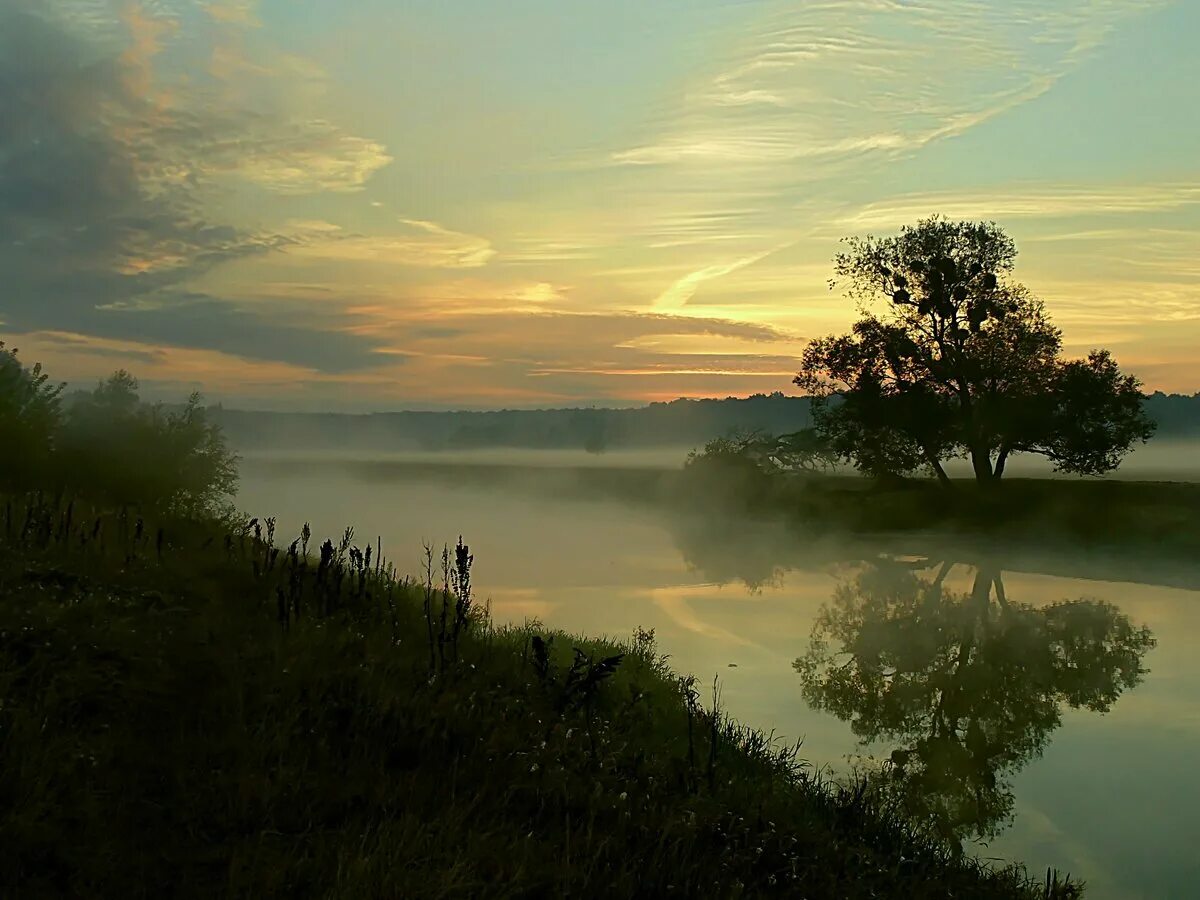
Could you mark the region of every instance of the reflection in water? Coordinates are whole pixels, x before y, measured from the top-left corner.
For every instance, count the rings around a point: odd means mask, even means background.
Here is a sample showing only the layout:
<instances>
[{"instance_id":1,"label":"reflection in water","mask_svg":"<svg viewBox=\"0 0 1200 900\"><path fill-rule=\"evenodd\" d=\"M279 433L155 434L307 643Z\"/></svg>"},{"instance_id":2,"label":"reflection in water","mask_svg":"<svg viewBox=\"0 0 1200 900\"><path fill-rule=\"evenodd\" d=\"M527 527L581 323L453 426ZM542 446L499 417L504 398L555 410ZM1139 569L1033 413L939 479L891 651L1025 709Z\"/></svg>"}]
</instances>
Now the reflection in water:
<instances>
[{"instance_id":1,"label":"reflection in water","mask_svg":"<svg viewBox=\"0 0 1200 900\"><path fill-rule=\"evenodd\" d=\"M944 585L952 564L877 562L837 590L817 616L808 651L795 662L807 702L846 721L864 744L879 741L900 745L882 767L887 793L947 838L991 838L1011 820L1014 796L1006 779L1043 752L1051 732L1060 725L1063 706L1106 712L1122 692L1142 681L1144 654L1156 643L1147 628L1135 626L1111 604L1092 600L1065 601L1038 608L1007 598L997 565L979 564L969 593L954 592Z\"/></svg>"}]
</instances>

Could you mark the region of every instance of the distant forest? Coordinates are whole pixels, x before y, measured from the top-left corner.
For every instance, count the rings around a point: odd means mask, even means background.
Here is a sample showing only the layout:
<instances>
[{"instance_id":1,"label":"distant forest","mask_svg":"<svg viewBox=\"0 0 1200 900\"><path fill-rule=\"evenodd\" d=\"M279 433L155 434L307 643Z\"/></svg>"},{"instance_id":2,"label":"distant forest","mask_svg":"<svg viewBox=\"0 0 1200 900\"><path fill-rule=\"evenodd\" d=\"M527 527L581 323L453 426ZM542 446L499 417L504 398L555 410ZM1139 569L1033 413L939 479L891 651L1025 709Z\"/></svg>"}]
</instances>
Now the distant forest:
<instances>
[{"instance_id":1,"label":"distant forest","mask_svg":"<svg viewBox=\"0 0 1200 900\"><path fill-rule=\"evenodd\" d=\"M258 412L211 407L211 419L222 426L232 446L241 449L462 450L484 448L571 449L600 453L610 450L700 446L713 438L736 432L760 431L774 435L793 432L811 425L810 399L777 393L742 398L678 400L625 409L582 408L568 409L477 411L410 411L364 414ZM1146 412L1158 423L1157 439L1200 438L1200 393L1189 395L1155 393L1146 398Z\"/></svg>"}]
</instances>

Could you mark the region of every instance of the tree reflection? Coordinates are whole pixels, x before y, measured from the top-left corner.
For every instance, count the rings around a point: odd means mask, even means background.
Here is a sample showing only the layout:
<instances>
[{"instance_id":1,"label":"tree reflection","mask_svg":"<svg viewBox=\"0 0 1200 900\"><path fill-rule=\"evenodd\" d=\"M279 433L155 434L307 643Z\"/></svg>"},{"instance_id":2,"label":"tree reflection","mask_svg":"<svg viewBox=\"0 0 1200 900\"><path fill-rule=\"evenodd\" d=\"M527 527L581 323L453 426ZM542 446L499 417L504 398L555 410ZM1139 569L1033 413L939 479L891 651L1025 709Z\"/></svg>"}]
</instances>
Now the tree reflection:
<instances>
[{"instance_id":1,"label":"tree reflection","mask_svg":"<svg viewBox=\"0 0 1200 900\"><path fill-rule=\"evenodd\" d=\"M807 702L848 722L864 744L878 740L899 745L883 768L885 790L913 814L948 838L991 838L1011 820L1013 797L1007 778L1043 752L1051 732L1060 725L1063 706L1106 712L1123 691L1137 685L1144 675L1143 656L1156 643L1147 627L1136 627L1111 604L1094 600L1065 601L1038 608L1007 598L997 565L978 565L971 591L958 594L944 585L953 564L917 563L879 562L839 589L818 615L808 651L795 662Z\"/></svg>"}]
</instances>

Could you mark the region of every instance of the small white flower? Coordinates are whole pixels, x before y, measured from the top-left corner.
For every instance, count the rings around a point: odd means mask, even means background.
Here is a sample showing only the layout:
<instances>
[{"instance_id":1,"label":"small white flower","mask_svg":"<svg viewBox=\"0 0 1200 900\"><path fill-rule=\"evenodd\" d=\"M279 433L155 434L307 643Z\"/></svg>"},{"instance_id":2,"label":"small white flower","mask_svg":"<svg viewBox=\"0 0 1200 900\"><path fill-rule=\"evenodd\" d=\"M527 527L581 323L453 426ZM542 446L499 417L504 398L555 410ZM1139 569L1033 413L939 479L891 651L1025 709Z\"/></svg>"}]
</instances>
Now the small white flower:
<instances>
[{"instance_id":1,"label":"small white flower","mask_svg":"<svg viewBox=\"0 0 1200 900\"><path fill-rule=\"evenodd\" d=\"M530 771L531 773L535 773L539 770L539 766L536 762L531 765Z\"/></svg>"},{"instance_id":2,"label":"small white flower","mask_svg":"<svg viewBox=\"0 0 1200 900\"><path fill-rule=\"evenodd\" d=\"M618 800L622 801L626 801L628 797L628 796L627 792L622 792L619 796Z\"/></svg>"}]
</instances>

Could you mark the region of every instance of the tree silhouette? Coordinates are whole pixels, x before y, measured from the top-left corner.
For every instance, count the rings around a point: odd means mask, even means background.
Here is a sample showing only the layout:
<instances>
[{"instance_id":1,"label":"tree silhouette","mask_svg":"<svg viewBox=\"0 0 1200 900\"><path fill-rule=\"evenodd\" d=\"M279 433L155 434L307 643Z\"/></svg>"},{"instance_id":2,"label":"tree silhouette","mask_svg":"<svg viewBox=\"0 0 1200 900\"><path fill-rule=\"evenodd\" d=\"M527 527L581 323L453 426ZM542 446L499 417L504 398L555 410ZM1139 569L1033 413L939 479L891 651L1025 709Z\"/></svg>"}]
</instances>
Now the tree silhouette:
<instances>
[{"instance_id":1,"label":"tree silhouette","mask_svg":"<svg viewBox=\"0 0 1200 900\"><path fill-rule=\"evenodd\" d=\"M210 422L198 394L193 394L180 411L141 401L138 381L126 370L118 370L90 392L81 392L72 398L59 437L59 455L66 485L74 491L116 506L126 505L188 515L220 511L237 487L236 461L219 428Z\"/></svg>"},{"instance_id":2,"label":"tree silhouette","mask_svg":"<svg viewBox=\"0 0 1200 900\"><path fill-rule=\"evenodd\" d=\"M1121 373L1108 351L1095 350L1084 360L1061 360L1061 333L1047 318L1042 302L1010 278L1016 255L1015 242L993 223L952 222L934 217L905 228L897 237L848 239L848 250L836 256L834 286L843 281L864 314L847 335L824 337L807 346L795 383L814 395L814 418L819 432L838 453L876 477L904 475L925 467L950 484L942 462L953 457L969 458L978 482L993 483L1001 477L1010 454L1021 452L1045 455L1061 471L1096 475L1113 469L1136 442L1149 439L1154 426L1143 412L1139 381ZM882 312L871 311L878 300L886 301Z\"/></svg>"},{"instance_id":3,"label":"tree silhouette","mask_svg":"<svg viewBox=\"0 0 1200 900\"><path fill-rule=\"evenodd\" d=\"M1137 685L1144 675L1143 656L1156 643L1148 629L1135 626L1111 604L1092 600L1065 601L1039 608L1008 600L996 565L978 566L971 591L957 594L943 585L952 564L943 563L933 578L920 578L913 566L882 562L841 587L817 617L808 651L794 662L808 703L842 718L865 744L880 741L898 745L883 768L883 788L910 813L948 839L989 838L1002 831L1012 816L1013 796L1006 779L1042 753L1066 706L1106 713L1122 692Z\"/></svg>"},{"instance_id":4,"label":"tree silhouette","mask_svg":"<svg viewBox=\"0 0 1200 900\"><path fill-rule=\"evenodd\" d=\"M55 438L61 421L60 397L62 386L50 384L39 363L27 368L21 363L15 350L6 350L4 342L0 341L0 491L24 492L45 486L50 475Z\"/></svg>"}]
</instances>

